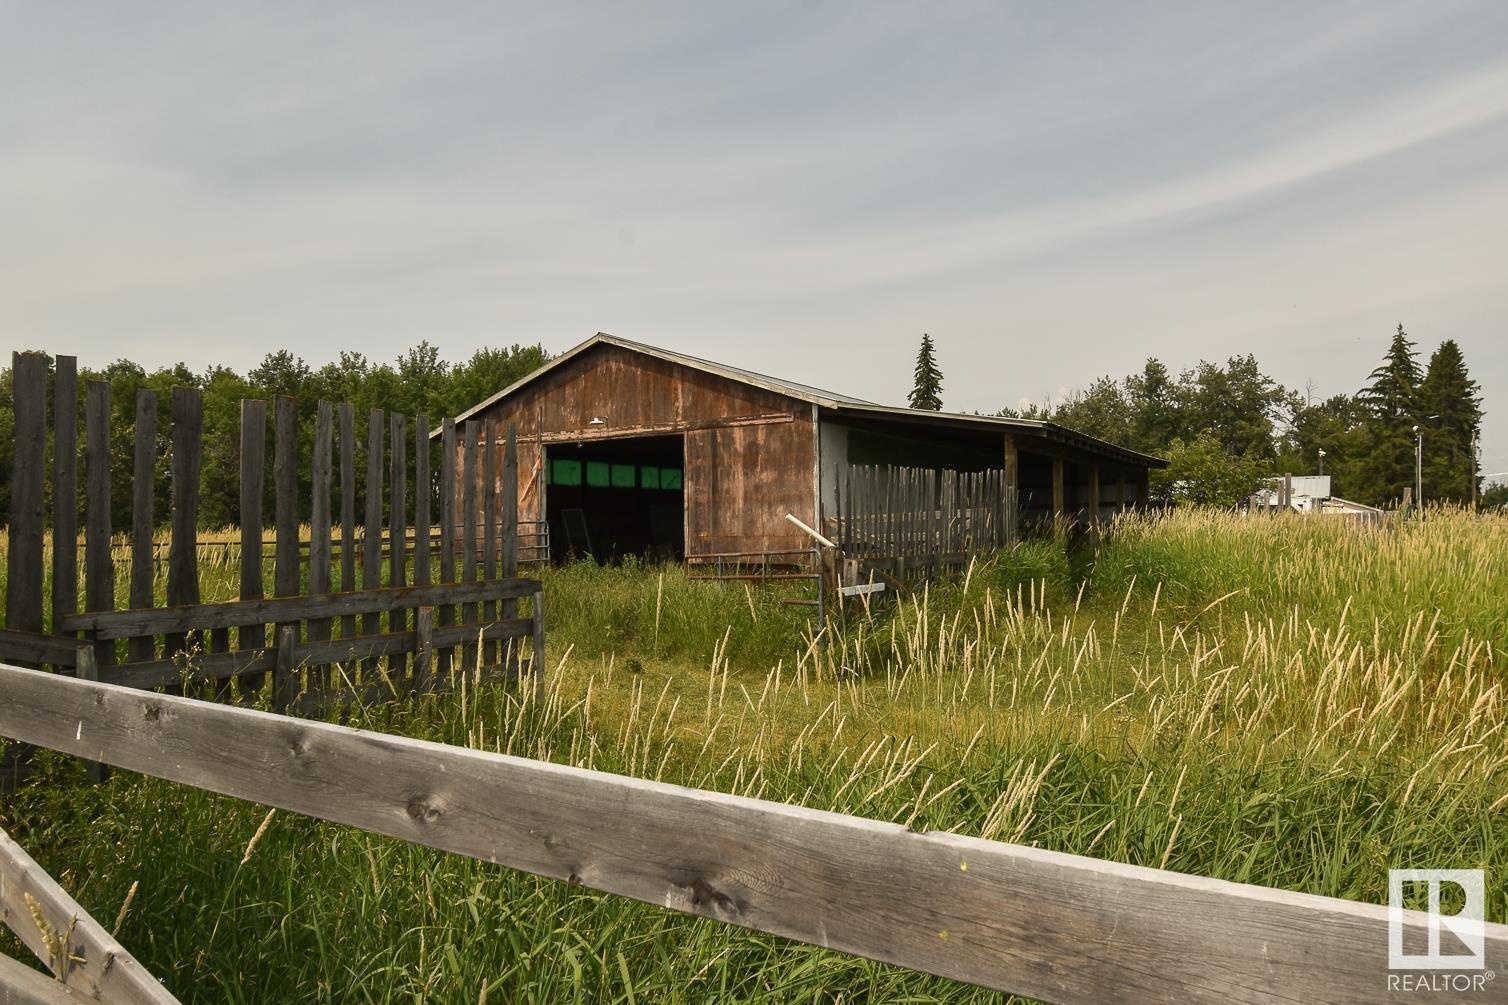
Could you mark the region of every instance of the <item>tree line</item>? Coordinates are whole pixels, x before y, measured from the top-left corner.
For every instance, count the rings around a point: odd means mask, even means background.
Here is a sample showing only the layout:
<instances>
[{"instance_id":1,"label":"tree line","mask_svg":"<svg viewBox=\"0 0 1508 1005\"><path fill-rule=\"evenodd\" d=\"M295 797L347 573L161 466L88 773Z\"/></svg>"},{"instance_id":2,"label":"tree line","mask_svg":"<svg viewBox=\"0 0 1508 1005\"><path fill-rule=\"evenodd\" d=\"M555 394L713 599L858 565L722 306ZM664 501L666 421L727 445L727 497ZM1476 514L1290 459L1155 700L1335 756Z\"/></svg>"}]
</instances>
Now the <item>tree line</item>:
<instances>
[{"instance_id":1,"label":"tree line","mask_svg":"<svg viewBox=\"0 0 1508 1005\"><path fill-rule=\"evenodd\" d=\"M353 403L357 418L357 470L364 470L367 414L373 408L406 415L428 415L436 427L442 418L456 415L525 376L551 358L540 344L481 349L464 362L448 362L425 340L390 363L373 361L359 352L341 352L338 359L316 368L287 350L272 352L245 374L220 365L197 373L182 363L152 371L124 358L99 369L80 368L80 380L106 380L111 385L111 518L115 531L131 527L133 448L137 391L155 391L157 402L158 465L153 520L160 526L170 518L169 452L172 387L196 387L202 391L204 442L199 509L201 526L220 528L240 521L239 445L241 399L291 395L298 399L299 418L301 498L308 499L314 420L319 400ZM14 444L13 374L9 366L0 373L0 519L9 519ZM273 484L269 477L263 511L271 519ZM269 457L273 423L268 419Z\"/></svg>"},{"instance_id":2,"label":"tree line","mask_svg":"<svg viewBox=\"0 0 1508 1005\"><path fill-rule=\"evenodd\" d=\"M1232 356L1224 363L1202 362L1175 375L1164 362L1151 357L1140 371L1118 379L1107 375L1056 403L1001 409L1000 415L1049 420L1131 449L1168 458L1171 467L1153 474L1152 490L1158 501L1234 506L1271 477L1284 474L1331 474L1333 495L1378 506L1396 505L1415 482L1415 446L1422 435L1422 488L1425 501L1467 502L1480 487L1473 440L1482 422L1482 397L1456 341L1442 340L1422 366L1416 346L1400 323L1379 363L1356 393L1319 398L1287 388L1266 374L1253 354ZM931 337L924 336L914 372L913 406L939 409L942 378ZM1497 487L1481 501L1492 506L1508 502L1508 489Z\"/></svg>"}]
</instances>

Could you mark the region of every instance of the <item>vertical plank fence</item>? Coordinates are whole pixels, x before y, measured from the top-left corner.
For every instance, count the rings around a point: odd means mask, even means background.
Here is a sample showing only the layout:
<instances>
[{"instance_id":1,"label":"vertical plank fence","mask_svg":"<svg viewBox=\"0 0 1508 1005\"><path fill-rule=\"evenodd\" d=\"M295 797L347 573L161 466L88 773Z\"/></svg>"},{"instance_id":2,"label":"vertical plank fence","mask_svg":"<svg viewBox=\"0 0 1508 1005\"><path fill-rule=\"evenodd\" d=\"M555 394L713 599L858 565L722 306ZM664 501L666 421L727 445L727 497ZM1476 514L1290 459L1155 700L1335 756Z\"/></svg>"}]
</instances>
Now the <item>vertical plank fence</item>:
<instances>
[{"instance_id":1,"label":"vertical plank fence","mask_svg":"<svg viewBox=\"0 0 1508 1005\"><path fill-rule=\"evenodd\" d=\"M127 457L111 458L111 388L106 381L88 381L83 398L83 562L79 562L77 361L34 354L14 355L16 462L9 522L5 620L0 629L0 660L76 673L131 687L176 689L197 681L237 680L250 688L271 684L278 706L302 708L359 698L383 698L451 684L456 671L509 677L543 671L542 603L521 619L518 600L539 595L539 581L517 578L516 446L488 428L469 422L458 467L454 422L444 421L439 478L433 475L429 418L375 410L368 415L365 481L359 478L355 412L349 404L305 403L282 395L273 402L271 493L267 490L267 401L243 400L240 411L238 549L200 569L200 486L205 450L203 401L199 388L172 389L169 427L159 428L158 398L146 389L137 395ZM158 606L159 530L155 511L158 471L166 466L170 479L164 606ZM112 527L112 462L129 465L129 517L126 527ZM129 574L116 597L114 530L127 531ZM265 499L272 503L271 597L266 596ZM50 619L44 603L45 540L53 540ZM211 594L239 598L202 603L204 573L227 577ZM512 658L526 638L533 646L528 665ZM49 438L49 391L54 421Z\"/></svg>"}]
</instances>

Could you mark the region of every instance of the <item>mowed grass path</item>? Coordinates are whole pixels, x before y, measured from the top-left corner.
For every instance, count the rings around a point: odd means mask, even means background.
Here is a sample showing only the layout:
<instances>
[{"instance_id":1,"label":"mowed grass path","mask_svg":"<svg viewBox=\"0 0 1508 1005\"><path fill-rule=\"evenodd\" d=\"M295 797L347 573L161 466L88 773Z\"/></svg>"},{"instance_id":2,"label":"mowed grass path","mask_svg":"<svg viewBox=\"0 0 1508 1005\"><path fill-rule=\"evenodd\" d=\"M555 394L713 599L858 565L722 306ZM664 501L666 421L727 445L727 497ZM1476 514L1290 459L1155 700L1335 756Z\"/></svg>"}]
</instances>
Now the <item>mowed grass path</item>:
<instances>
[{"instance_id":1,"label":"mowed grass path","mask_svg":"<svg viewBox=\"0 0 1508 1005\"><path fill-rule=\"evenodd\" d=\"M1069 559L1058 540L1033 541L873 616L856 615L833 647L811 646L803 609L779 605L780 592L688 581L680 569L581 566L547 571L552 675L543 705L496 687L355 713L352 724L652 778L1234 880L1382 903L1388 867L1486 867L1490 918L1508 920L1508 668L1508 519L1436 510L1425 520L1379 531L1321 519L1253 520L1196 512L1122 522L1096 552ZM126 774L99 788L79 787L77 763L51 757L47 774L0 809L0 819L107 924L137 883L119 935L185 1001L668 1001L999 1001L980 991L316 822Z\"/></svg>"}]
</instances>

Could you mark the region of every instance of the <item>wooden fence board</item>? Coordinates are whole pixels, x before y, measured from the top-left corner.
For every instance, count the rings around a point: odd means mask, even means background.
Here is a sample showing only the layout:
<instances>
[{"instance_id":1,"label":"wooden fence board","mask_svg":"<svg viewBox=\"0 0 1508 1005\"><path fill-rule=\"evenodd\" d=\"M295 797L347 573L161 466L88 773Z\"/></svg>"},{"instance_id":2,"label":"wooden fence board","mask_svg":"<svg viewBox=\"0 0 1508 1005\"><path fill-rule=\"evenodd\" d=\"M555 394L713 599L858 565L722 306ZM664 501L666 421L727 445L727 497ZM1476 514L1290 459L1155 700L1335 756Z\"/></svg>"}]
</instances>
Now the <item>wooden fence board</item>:
<instances>
[{"instance_id":1,"label":"wooden fence board","mask_svg":"<svg viewBox=\"0 0 1508 1005\"><path fill-rule=\"evenodd\" d=\"M367 590L379 588L382 584L381 562L384 452L384 412L374 408L369 411L368 421L366 482L364 486L365 512L364 517L362 561L362 589ZM376 635L380 630L380 618L375 613L361 617L360 632L366 635ZM376 668L373 662L366 669Z\"/></svg>"},{"instance_id":2,"label":"wooden fence board","mask_svg":"<svg viewBox=\"0 0 1508 1005\"><path fill-rule=\"evenodd\" d=\"M464 427L465 451L462 476L462 519L461 582L466 585L476 582L478 550L477 529L477 494L479 477L478 468L480 425L476 420L468 420ZM469 672L476 666L478 652L475 644L468 643L462 650L461 670ZM476 624L478 609L475 603L463 603L461 607L461 623Z\"/></svg>"},{"instance_id":3,"label":"wooden fence board","mask_svg":"<svg viewBox=\"0 0 1508 1005\"><path fill-rule=\"evenodd\" d=\"M86 459L85 544L85 609L91 611L109 611L114 609L114 569L110 538L110 478L109 429L111 388L107 381L89 381L86 387L85 418ZM102 667L115 663L113 644L101 642L97 647L97 663Z\"/></svg>"},{"instance_id":4,"label":"wooden fence board","mask_svg":"<svg viewBox=\"0 0 1508 1005\"><path fill-rule=\"evenodd\" d=\"M498 525L499 520L498 491L496 472L497 442L497 423L494 417L489 416L484 421L482 461L482 510L483 542L481 580L496 579L499 556ZM483 647L482 664L491 667L497 663L496 644L486 643ZM497 614L495 603L486 601L482 606L481 621L486 622L494 620Z\"/></svg>"},{"instance_id":5,"label":"wooden fence board","mask_svg":"<svg viewBox=\"0 0 1508 1005\"><path fill-rule=\"evenodd\" d=\"M439 582L454 583L456 579L455 558L456 512L456 431L453 419L445 418L442 423L441 450L441 470L439 482L440 500L440 559ZM437 655L436 673L440 676L448 676L453 664L455 649L441 647ZM446 603L438 607L437 624L442 627L454 623L456 611L454 604Z\"/></svg>"},{"instance_id":6,"label":"wooden fence board","mask_svg":"<svg viewBox=\"0 0 1508 1005\"><path fill-rule=\"evenodd\" d=\"M77 360L75 356L57 356L54 383L53 488L53 534L52 623L78 609L78 497L77 482L78 448L77 438L78 408Z\"/></svg>"},{"instance_id":7,"label":"wooden fence board","mask_svg":"<svg viewBox=\"0 0 1508 1005\"><path fill-rule=\"evenodd\" d=\"M391 540L400 541L406 537L406 417L393 412L390 416L390 496L388 530ZM389 586L398 587L406 585L406 549L394 546L389 549ZM389 633L406 631L407 611L401 607L389 611ZM406 658L401 656L390 662L389 670L394 678L401 680L406 677Z\"/></svg>"},{"instance_id":8,"label":"wooden fence board","mask_svg":"<svg viewBox=\"0 0 1508 1005\"><path fill-rule=\"evenodd\" d=\"M50 363L48 356L34 353L12 353L15 454L11 482L11 500L7 567L6 628L40 633L43 628L44 515L47 393Z\"/></svg>"},{"instance_id":9,"label":"wooden fence board","mask_svg":"<svg viewBox=\"0 0 1508 1005\"><path fill-rule=\"evenodd\" d=\"M138 389L133 432L132 524L129 603L132 608L149 608L155 604L154 578L156 569L154 533L155 475L157 448L157 394L147 389ZM155 644L151 636L129 640L128 655L132 661L150 660L154 657Z\"/></svg>"},{"instance_id":10,"label":"wooden fence board","mask_svg":"<svg viewBox=\"0 0 1508 1005\"><path fill-rule=\"evenodd\" d=\"M725 922L1000 990L1058 1003L1247 1003L1292 1002L1373 1003L1386 996L1388 913L1384 907L1174 873L809 809L174 697L140 692L17 668L0 667L0 734L146 774ZM1508 925L1488 924L1485 937L1488 960L1508 955ZM1405 912L1408 938L1425 938L1425 915ZM1427 1001L1473 1000L1448 990L1419 993ZM1491 984L1482 1000L1502 1000Z\"/></svg>"},{"instance_id":11,"label":"wooden fence board","mask_svg":"<svg viewBox=\"0 0 1508 1005\"><path fill-rule=\"evenodd\" d=\"M354 406L347 401L338 406L340 433L340 471L341 493L340 538L341 570L340 590L345 593L357 589L356 574L355 520L356 508L355 448L355 423ZM343 619L340 633L347 637L355 634L354 619Z\"/></svg>"},{"instance_id":12,"label":"wooden fence board","mask_svg":"<svg viewBox=\"0 0 1508 1005\"><path fill-rule=\"evenodd\" d=\"M177 1000L136 961L134 957L45 872L10 836L0 829L0 915L25 945L44 961L64 985L94 1000L135 1005L162 1005ZM45 934L32 917L33 904L49 929Z\"/></svg>"},{"instance_id":13,"label":"wooden fence board","mask_svg":"<svg viewBox=\"0 0 1508 1005\"><path fill-rule=\"evenodd\" d=\"M502 474L501 501L502 542L501 575L503 579L513 579L518 577L518 461L516 425L510 421L507 428ZM503 601L499 615L502 619L511 619L517 616L518 606L515 601ZM507 650L507 663L515 672L519 664L517 646L510 646Z\"/></svg>"},{"instance_id":14,"label":"wooden fence board","mask_svg":"<svg viewBox=\"0 0 1508 1005\"><path fill-rule=\"evenodd\" d=\"M330 402L320 401L317 407L311 463L311 499L310 522L311 531L308 564L307 590L311 595L331 592L331 501L333 411ZM309 622L308 634L311 639L330 639L332 631L330 619L314 619Z\"/></svg>"},{"instance_id":15,"label":"wooden fence board","mask_svg":"<svg viewBox=\"0 0 1508 1005\"><path fill-rule=\"evenodd\" d=\"M240 596L242 600L256 600L264 597L264 556L262 544L263 523L262 519L265 463L266 401L242 399L241 403L240 464ZM243 649L262 649L267 645L265 625L249 625L241 628L238 634L238 644Z\"/></svg>"},{"instance_id":16,"label":"wooden fence board","mask_svg":"<svg viewBox=\"0 0 1508 1005\"><path fill-rule=\"evenodd\" d=\"M197 514L202 453L202 394L197 388L173 387L171 401L172 422L171 489L171 534L166 592L167 603L171 605L193 604L199 600L198 553L196 542L198 523ZM167 636L164 643L164 655L168 657L187 646L187 636Z\"/></svg>"},{"instance_id":17,"label":"wooden fence board","mask_svg":"<svg viewBox=\"0 0 1508 1005\"><path fill-rule=\"evenodd\" d=\"M428 585L432 580L431 549L433 528L431 514L432 482L430 470L431 443L430 442L428 416L420 415L415 418L414 452L414 524L412 537L413 543L414 565L412 581L416 585Z\"/></svg>"},{"instance_id":18,"label":"wooden fence board","mask_svg":"<svg viewBox=\"0 0 1508 1005\"><path fill-rule=\"evenodd\" d=\"M298 476L298 429L297 400L289 396L278 396L275 401L274 458L274 516L276 536L274 559L274 594L278 596L296 595L300 590Z\"/></svg>"}]
</instances>

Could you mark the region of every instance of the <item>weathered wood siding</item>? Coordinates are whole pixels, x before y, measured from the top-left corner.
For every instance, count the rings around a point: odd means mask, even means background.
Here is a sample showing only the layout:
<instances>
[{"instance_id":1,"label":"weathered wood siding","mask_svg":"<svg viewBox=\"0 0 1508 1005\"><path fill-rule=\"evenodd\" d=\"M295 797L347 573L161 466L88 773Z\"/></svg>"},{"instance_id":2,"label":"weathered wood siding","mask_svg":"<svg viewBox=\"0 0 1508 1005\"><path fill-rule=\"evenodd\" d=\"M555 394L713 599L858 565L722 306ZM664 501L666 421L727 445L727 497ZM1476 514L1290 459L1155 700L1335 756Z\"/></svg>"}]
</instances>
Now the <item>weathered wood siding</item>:
<instances>
[{"instance_id":1,"label":"weathered wood siding","mask_svg":"<svg viewBox=\"0 0 1508 1005\"><path fill-rule=\"evenodd\" d=\"M811 405L783 395L615 346L602 345L589 350L471 418L496 420L500 431L512 422L518 430L519 519L543 520L541 445L640 436L685 435L684 486L687 555L803 548L810 543L783 518L788 511L809 522L815 520L815 440ZM591 419L601 416L606 425L591 426ZM501 462L502 442L493 445Z\"/></svg>"}]
</instances>

